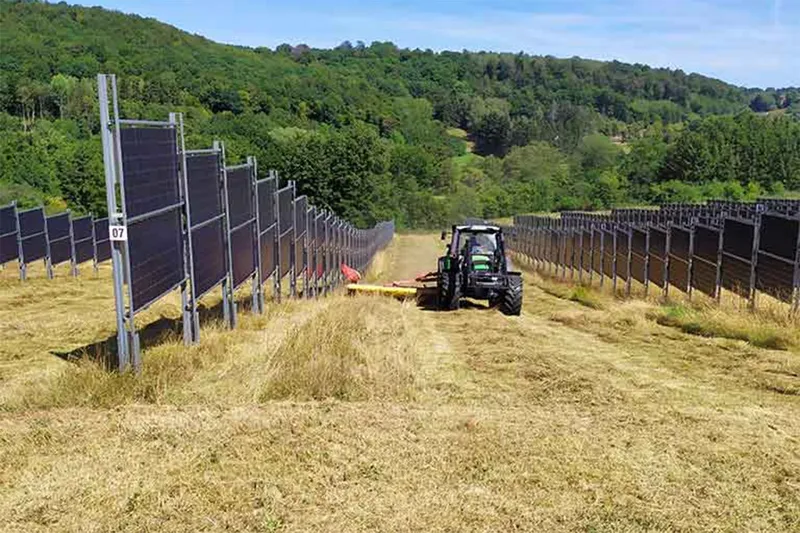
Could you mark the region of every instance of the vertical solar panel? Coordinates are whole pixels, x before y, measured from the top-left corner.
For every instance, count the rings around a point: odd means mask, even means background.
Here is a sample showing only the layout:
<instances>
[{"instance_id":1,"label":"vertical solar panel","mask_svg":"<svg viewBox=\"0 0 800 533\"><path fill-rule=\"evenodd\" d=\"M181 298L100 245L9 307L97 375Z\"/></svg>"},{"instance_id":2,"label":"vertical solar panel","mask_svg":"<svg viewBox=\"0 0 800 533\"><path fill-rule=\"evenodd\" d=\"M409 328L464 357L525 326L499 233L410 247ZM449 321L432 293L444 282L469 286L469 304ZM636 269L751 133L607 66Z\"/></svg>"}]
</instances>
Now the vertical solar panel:
<instances>
[{"instance_id":1,"label":"vertical solar panel","mask_svg":"<svg viewBox=\"0 0 800 533\"><path fill-rule=\"evenodd\" d=\"M231 241L233 270L234 288L237 288L255 272L256 268L256 258L254 252L254 228L252 224L246 224L231 233L230 237Z\"/></svg>"},{"instance_id":2,"label":"vertical solar panel","mask_svg":"<svg viewBox=\"0 0 800 533\"><path fill-rule=\"evenodd\" d=\"M693 255L692 287L710 296L716 296L717 280L717 269L720 233L719 229L706 226L698 225L695 229Z\"/></svg>"},{"instance_id":3,"label":"vertical solar panel","mask_svg":"<svg viewBox=\"0 0 800 533\"><path fill-rule=\"evenodd\" d=\"M224 235L224 219L220 218L199 228L193 230L191 235L195 290L195 297L200 298L216 285L223 281L226 275L225 255L226 255Z\"/></svg>"},{"instance_id":4,"label":"vertical solar panel","mask_svg":"<svg viewBox=\"0 0 800 533\"><path fill-rule=\"evenodd\" d=\"M273 223L268 230L262 231L259 242L261 255L262 269L262 281L263 281L273 274L276 268L276 227Z\"/></svg>"},{"instance_id":5,"label":"vertical solar panel","mask_svg":"<svg viewBox=\"0 0 800 533\"><path fill-rule=\"evenodd\" d=\"M260 230L263 232L277 222L275 206L275 200L274 196L277 189L277 178L267 178L269 179L260 180L257 184L258 204L259 212Z\"/></svg>"},{"instance_id":6,"label":"vertical solar panel","mask_svg":"<svg viewBox=\"0 0 800 533\"><path fill-rule=\"evenodd\" d=\"M177 151L176 132L174 128L125 128L120 131L120 139L124 180L126 213L128 217L135 217L180 203L180 192L178 178L179 161Z\"/></svg>"},{"instance_id":7,"label":"vertical solar panel","mask_svg":"<svg viewBox=\"0 0 800 533\"><path fill-rule=\"evenodd\" d=\"M758 259L756 269L756 283L759 290L780 300L791 303L794 293L794 281L795 263L797 255L798 231L800 231L800 219L776 214L764 214L761 219Z\"/></svg>"},{"instance_id":8,"label":"vertical solar panel","mask_svg":"<svg viewBox=\"0 0 800 533\"><path fill-rule=\"evenodd\" d=\"M0 265L18 258L18 236L16 214L16 206L10 205L0 208Z\"/></svg>"},{"instance_id":9,"label":"vertical solar panel","mask_svg":"<svg viewBox=\"0 0 800 533\"><path fill-rule=\"evenodd\" d=\"M96 242L97 258L98 263L111 259L111 245L109 237L109 223L108 218L94 220L94 229Z\"/></svg>"},{"instance_id":10,"label":"vertical solar panel","mask_svg":"<svg viewBox=\"0 0 800 533\"><path fill-rule=\"evenodd\" d=\"M19 219L20 233L22 243L23 256L26 263L46 257L47 253L47 243L45 231L45 218L43 208L36 208L25 211L18 212Z\"/></svg>"},{"instance_id":11,"label":"vertical solar panel","mask_svg":"<svg viewBox=\"0 0 800 533\"><path fill-rule=\"evenodd\" d=\"M243 167L227 171L228 209L231 228L236 228L249 221L255 218L252 193L251 171L250 167Z\"/></svg>"},{"instance_id":12,"label":"vertical solar panel","mask_svg":"<svg viewBox=\"0 0 800 533\"><path fill-rule=\"evenodd\" d=\"M752 252L755 235L755 225L749 221L726 218L723 223L723 251L722 274L722 287L742 296L749 297L750 291L752 264Z\"/></svg>"},{"instance_id":13,"label":"vertical solar panel","mask_svg":"<svg viewBox=\"0 0 800 533\"><path fill-rule=\"evenodd\" d=\"M49 243L51 264L56 265L71 260L72 254L72 245L70 231L70 217L69 213L63 213L46 218L46 223Z\"/></svg>"},{"instance_id":14,"label":"vertical solar panel","mask_svg":"<svg viewBox=\"0 0 800 533\"><path fill-rule=\"evenodd\" d=\"M182 234L182 216L180 210L170 210L158 215L150 217L128 227L129 258L131 266L131 277L130 282L132 293L131 309L134 313L144 308L168 292L174 289L185 279Z\"/></svg>"},{"instance_id":15,"label":"vertical solar panel","mask_svg":"<svg viewBox=\"0 0 800 533\"><path fill-rule=\"evenodd\" d=\"M191 213L192 225L198 225L222 214L222 204L220 190L220 178L219 157L215 154L199 154L186 157L188 196Z\"/></svg>"},{"instance_id":16,"label":"vertical solar panel","mask_svg":"<svg viewBox=\"0 0 800 533\"><path fill-rule=\"evenodd\" d=\"M86 216L72 220L76 264L78 264L94 259L93 225L92 216Z\"/></svg>"}]
</instances>

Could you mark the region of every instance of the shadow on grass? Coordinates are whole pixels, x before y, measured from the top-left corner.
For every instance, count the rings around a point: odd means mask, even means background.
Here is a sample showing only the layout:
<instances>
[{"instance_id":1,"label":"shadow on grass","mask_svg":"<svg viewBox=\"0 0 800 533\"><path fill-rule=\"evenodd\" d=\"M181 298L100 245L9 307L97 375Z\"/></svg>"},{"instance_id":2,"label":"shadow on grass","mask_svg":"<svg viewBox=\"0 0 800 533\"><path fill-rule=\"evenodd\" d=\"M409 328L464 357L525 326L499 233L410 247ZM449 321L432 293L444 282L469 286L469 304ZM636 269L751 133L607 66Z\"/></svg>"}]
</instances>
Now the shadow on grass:
<instances>
[{"instance_id":1,"label":"shadow on grass","mask_svg":"<svg viewBox=\"0 0 800 533\"><path fill-rule=\"evenodd\" d=\"M117 337L115 333L107 338L69 351L62 351L54 350L49 353L66 361L75 362L82 360L89 360L102 364L107 370L115 370L119 366ZM142 350L157 346L178 335L182 335L183 327L183 318L162 317L137 330ZM210 308L202 304L198 306L199 321L202 326L211 322L223 320L224 316L223 302L220 302ZM247 295L236 299L237 313L252 311L252 299Z\"/></svg>"}]
</instances>

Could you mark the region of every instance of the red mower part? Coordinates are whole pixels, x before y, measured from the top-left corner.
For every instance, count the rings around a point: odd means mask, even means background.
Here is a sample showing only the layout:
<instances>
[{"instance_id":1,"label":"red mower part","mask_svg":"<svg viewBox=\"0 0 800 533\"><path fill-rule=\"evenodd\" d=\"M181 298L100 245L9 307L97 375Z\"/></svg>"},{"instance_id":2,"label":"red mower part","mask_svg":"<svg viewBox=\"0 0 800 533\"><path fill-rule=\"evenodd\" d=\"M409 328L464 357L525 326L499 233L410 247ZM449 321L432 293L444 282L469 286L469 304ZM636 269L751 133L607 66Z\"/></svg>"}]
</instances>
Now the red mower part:
<instances>
[{"instance_id":1,"label":"red mower part","mask_svg":"<svg viewBox=\"0 0 800 533\"><path fill-rule=\"evenodd\" d=\"M358 283L361 279L361 274L356 270L343 263L341 265L341 271L343 275L349 283Z\"/></svg>"}]
</instances>

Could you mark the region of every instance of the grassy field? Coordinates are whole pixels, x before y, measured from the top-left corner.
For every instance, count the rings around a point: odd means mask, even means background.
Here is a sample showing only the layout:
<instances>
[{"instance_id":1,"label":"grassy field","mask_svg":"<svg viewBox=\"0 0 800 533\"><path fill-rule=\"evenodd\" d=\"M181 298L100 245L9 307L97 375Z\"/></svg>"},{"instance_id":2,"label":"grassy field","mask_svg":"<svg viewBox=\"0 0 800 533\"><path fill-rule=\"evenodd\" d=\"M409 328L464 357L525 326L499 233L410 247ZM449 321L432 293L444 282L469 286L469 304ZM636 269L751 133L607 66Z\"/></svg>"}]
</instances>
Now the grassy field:
<instances>
[{"instance_id":1,"label":"grassy field","mask_svg":"<svg viewBox=\"0 0 800 533\"><path fill-rule=\"evenodd\" d=\"M526 271L523 317L506 317L477 303L452 313L427 312L411 302L337 295L321 300L271 304L263 316L242 313L240 330L226 331L209 312L200 345L186 349L179 342L177 297L155 306L142 320L155 323L141 377L108 373L90 359L64 360L101 344L114 332L110 271L48 281L37 272L22 285L9 269L0 273L0 531L444 531L800 531L800 355L796 322L736 311L639 300L625 302L588 288L560 284ZM369 280L405 279L433 268L441 246L435 235L401 235L376 259Z\"/></svg>"}]
</instances>

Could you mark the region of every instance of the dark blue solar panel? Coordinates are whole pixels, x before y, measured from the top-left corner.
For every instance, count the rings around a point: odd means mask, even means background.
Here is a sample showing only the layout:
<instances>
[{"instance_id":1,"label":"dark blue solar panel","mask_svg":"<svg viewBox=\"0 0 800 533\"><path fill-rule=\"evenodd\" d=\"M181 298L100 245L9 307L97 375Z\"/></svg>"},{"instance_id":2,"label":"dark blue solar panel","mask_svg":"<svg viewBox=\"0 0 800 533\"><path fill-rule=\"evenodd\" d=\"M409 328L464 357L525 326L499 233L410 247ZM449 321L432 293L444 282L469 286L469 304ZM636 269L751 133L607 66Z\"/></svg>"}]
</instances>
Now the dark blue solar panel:
<instances>
[{"instance_id":1,"label":"dark blue solar panel","mask_svg":"<svg viewBox=\"0 0 800 533\"><path fill-rule=\"evenodd\" d=\"M760 238L760 249L769 253L789 260L794 261L797 252L796 249L798 240L798 231L800 231L800 220L770 215L763 215L761 223Z\"/></svg>"},{"instance_id":2,"label":"dark blue solar panel","mask_svg":"<svg viewBox=\"0 0 800 533\"><path fill-rule=\"evenodd\" d=\"M97 242L96 246L97 250L97 262L103 262L111 259L112 255L111 244L112 243L108 240L100 242Z\"/></svg>"},{"instance_id":3,"label":"dark blue solar panel","mask_svg":"<svg viewBox=\"0 0 800 533\"><path fill-rule=\"evenodd\" d=\"M5 236L0 237L0 264L17 259L18 257L18 243L16 234L10 234Z\"/></svg>"},{"instance_id":4,"label":"dark blue solar panel","mask_svg":"<svg viewBox=\"0 0 800 533\"><path fill-rule=\"evenodd\" d=\"M92 239L93 226L92 218L90 215L85 217L79 218L72 220L73 232L73 237L76 243L87 239Z\"/></svg>"},{"instance_id":5,"label":"dark blue solar panel","mask_svg":"<svg viewBox=\"0 0 800 533\"><path fill-rule=\"evenodd\" d=\"M51 242L64 238L69 237L70 233L70 217L68 213L61 213L63 214L54 215L47 218L46 222L47 226L48 238Z\"/></svg>"},{"instance_id":6,"label":"dark blue solar panel","mask_svg":"<svg viewBox=\"0 0 800 533\"><path fill-rule=\"evenodd\" d=\"M228 209L230 221L230 226L234 228L255 217L254 208L252 198L252 187L251 176L249 167L245 167L227 171Z\"/></svg>"},{"instance_id":7,"label":"dark blue solar panel","mask_svg":"<svg viewBox=\"0 0 800 533\"><path fill-rule=\"evenodd\" d=\"M72 256L72 245L71 240L67 237L50 243L50 252L51 264L56 265L71 260Z\"/></svg>"},{"instance_id":8,"label":"dark blue solar panel","mask_svg":"<svg viewBox=\"0 0 800 533\"><path fill-rule=\"evenodd\" d=\"M26 238L22 242L24 258L25 262L29 263L35 260L40 259L45 257L47 252L47 242L43 233L36 236Z\"/></svg>"},{"instance_id":9,"label":"dark blue solar panel","mask_svg":"<svg viewBox=\"0 0 800 533\"><path fill-rule=\"evenodd\" d=\"M78 264L94 259L94 246L93 241L90 239L75 243L76 261Z\"/></svg>"},{"instance_id":10,"label":"dark blue solar panel","mask_svg":"<svg viewBox=\"0 0 800 533\"><path fill-rule=\"evenodd\" d=\"M179 162L177 150L176 133L174 128L125 128L120 131L120 136L127 216L133 217L175 204L180 201L180 193L178 177Z\"/></svg>"},{"instance_id":11,"label":"dark blue solar panel","mask_svg":"<svg viewBox=\"0 0 800 533\"><path fill-rule=\"evenodd\" d=\"M226 274L225 261L225 248L223 219L219 219L192 232L193 264L195 286L194 289L198 298L223 280Z\"/></svg>"},{"instance_id":12,"label":"dark blue solar panel","mask_svg":"<svg viewBox=\"0 0 800 533\"><path fill-rule=\"evenodd\" d=\"M13 205L0 208L0 236L6 235L17 231L16 210Z\"/></svg>"},{"instance_id":13,"label":"dark blue solar panel","mask_svg":"<svg viewBox=\"0 0 800 533\"><path fill-rule=\"evenodd\" d=\"M794 266L793 261L789 262L759 253L758 262L756 268L757 276L756 281L758 289L778 299L788 302L792 301L794 285Z\"/></svg>"},{"instance_id":14,"label":"dark blue solar panel","mask_svg":"<svg viewBox=\"0 0 800 533\"><path fill-rule=\"evenodd\" d=\"M234 286L236 288L255 272L256 266L256 259L254 251L254 229L252 224L248 224L231 233L231 240Z\"/></svg>"},{"instance_id":15,"label":"dark blue solar panel","mask_svg":"<svg viewBox=\"0 0 800 533\"><path fill-rule=\"evenodd\" d=\"M749 261L752 255L753 242L754 238L754 224L730 219L726 219L724 222L723 251Z\"/></svg>"},{"instance_id":16,"label":"dark blue solar panel","mask_svg":"<svg viewBox=\"0 0 800 533\"><path fill-rule=\"evenodd\" d=\"M94 227L97 250L97 262L103 262L111 258L111 246L109 238L109 223L107 218L94 221Z\"/></svg>"},{"instance_id":17,"label":"dark blue solar panel","mask_svg":"<svg viewBox=\"0 0 800 533\"><path fill-rule=\"evenodd\" d=\"M131 268L131 284L133 295L132 307L134 311L140 310L171 290L185 278L184 269L184 256L183 251L181 210L175 209L144 220L128 227L128 233Z\"/></svg>"},{"instance_id":18,"label":"dark blue solar panel","mask_svg":"<svg viewBox=\"0 0 800 533\"><path fill-rule=\"evenodd\" d=\"M18 212L21 234L23 238L29 236L44 232L45 224L44 212L42 208L36 208L36 209Z\"/></svg>"},{"instance_id":19,"label":"dark blue solar panel","mask_svg":"<svg viewBox=\"0 0 800 533\"><path fill-rule=\"evenodd\" d=\"M257 190L258 194L258 203L260 227L261 232L268 228L276 222L276 215L274 194L277 189L277 178L270 178L258 182Z\"/></svg>"},{"instance_id":20,"label":"dark blue solar panel","mask_svg":"<svg viewBox=\"0 0 800 533\"><path fill-rule=\"evenodd\" d=\"M276 252L275 237L275 228L273 227L263 232L260 238L262 273L262 281L267 279L274 272L276 265L275 256Z\"/></svg>"},{"instance_id":21,"label":"dark blue solar panel","mask_svg":"<svg viewBox=\"0 0 800 533\"><path fill-rule=\"evenodd\" d=\"M187 156L188 193L192 224L196 225L215 217L222 213L222 204L220 194L220 183L219 160L216 154Z\"/></svg>"}]
</instances>

